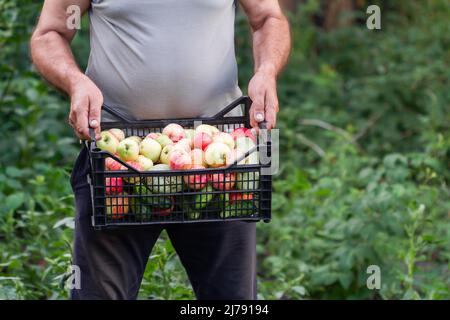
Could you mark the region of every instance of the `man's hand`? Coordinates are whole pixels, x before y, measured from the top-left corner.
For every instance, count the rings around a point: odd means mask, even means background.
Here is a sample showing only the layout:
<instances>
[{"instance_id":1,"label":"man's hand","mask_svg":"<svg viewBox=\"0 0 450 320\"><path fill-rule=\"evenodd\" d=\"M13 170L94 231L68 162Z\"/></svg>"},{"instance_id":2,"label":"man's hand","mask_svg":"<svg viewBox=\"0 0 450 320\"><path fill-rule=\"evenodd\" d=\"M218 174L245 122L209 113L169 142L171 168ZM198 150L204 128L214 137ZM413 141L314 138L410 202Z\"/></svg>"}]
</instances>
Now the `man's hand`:
<instances>
[{"instance_id":1,"label":"man's hand","mask_svg":"<svg viewBox=\"0 0 450 320\"><path fill-rule=\"evenodd\" d=\"M276 78L275 74L262 70L256 72L250 81L248 87L248 94L252 101L252 104L250 110L250 123L252 127L257 127L259 122L266 121L267 123L267 129L270 130L276 126L276 116L279 109L276 85Z\"/></svg>"},{"instance_id":2,"label":"man's hand","mask_svg":"<svg viewBox=\"0 0 450 320\"><path fill-rule=\"evenodd\" d=\"M103 103L103 97L101 92L93 82L79 70L70 48L70 44L75 34L76 30L67 27L67 21L68 17L67 8L73 5L79 6L83 14L87 11L90 5L90 0L45 0L38 24L32 36L30 43L32 59L36 67L43 77L53 85L67 93L71 99L71 108L69 118L69 122L74 129L77 135L82 139L89 139L89 125L96 130L96 135L98 139L100 135L100 110Z\"/></svg>"},{"instance_id":3,"label":"man's hand","mask_svg":"<svg viewBox=\"0 0 450 320\"><path fill-rule=\"evenodd\" d=\"M100 139L100 131L101 109L103 102L103 95L96 85L85 75L81 75L79 79L75 80L70 90L71 108L70 106L69 122L72 127L79 138L83 140L90 140L89 131L89 127L94 128L96 133L96 139Z\"/></svg>"},{"instance_id":4,"label":"man's hand","mask_svg":"<svg viewBox=\"0 0 450 320\"><path fill-rule=\"evenodd\" d=\"M257 128L259 122L266 121L269 130L275 127L276 123L276 116L279 109L276 86L276 80L278 75L286 63L290 50L290 34L288 21L282 12L277 0L239 0L248 16L252 30L253 42L253 53L255 64L255 73L248 86L248 93L253 102L250 111L250 120L252 127Z\"/></svg>"}]
</instances>

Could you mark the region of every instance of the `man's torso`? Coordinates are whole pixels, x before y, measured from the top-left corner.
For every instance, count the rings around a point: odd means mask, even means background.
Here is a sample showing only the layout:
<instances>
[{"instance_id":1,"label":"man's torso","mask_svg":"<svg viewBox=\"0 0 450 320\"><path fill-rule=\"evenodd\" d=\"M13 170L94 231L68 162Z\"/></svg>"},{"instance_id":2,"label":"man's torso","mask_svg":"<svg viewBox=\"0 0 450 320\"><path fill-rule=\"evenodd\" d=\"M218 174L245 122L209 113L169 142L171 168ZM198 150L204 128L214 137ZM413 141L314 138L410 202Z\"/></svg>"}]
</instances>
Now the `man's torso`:
<instances>
[{"instance_id":1,"label":"man's torso","mask_svg":"<svg viewBox=\"0 0 450 320\"><path fill-rule=\"evenodd\" d=\"M91 30L91 53L86 73L102 90L106 104L125 114L138 119L209 116L214 114L227 104L241 95L237 82L237 69L234 48L234 21L235 11L234 0L93 0L90 12ZM103 119L108 121L105 114Z\"/></svg>"}]
</instances>

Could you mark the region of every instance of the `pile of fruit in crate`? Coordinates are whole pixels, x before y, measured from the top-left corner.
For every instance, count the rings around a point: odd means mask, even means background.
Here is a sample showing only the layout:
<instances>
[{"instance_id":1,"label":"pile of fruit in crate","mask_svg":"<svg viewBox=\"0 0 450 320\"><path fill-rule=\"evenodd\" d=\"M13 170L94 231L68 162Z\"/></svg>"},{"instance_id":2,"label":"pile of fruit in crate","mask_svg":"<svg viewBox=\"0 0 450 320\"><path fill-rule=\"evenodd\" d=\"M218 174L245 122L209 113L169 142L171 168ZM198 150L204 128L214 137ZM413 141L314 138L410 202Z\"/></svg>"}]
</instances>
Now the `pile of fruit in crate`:
<instances>
[{"instance_id":1,"label":"pile of fruit in crate","mask_svg":"<svg viewBox=\"0 0 450 320\"><path fill-rule=\"evenodd\" d=\"M101 132L101 139L96 142L97 147L114 155L131 167L140 172L155 170L161 171L174 170L196 170L226 167L241 158L237 165L258 163L258 152L253 152L244 158L245 153L256 146L256 138L249 129L241 127L229 132L223 132L213 126L205 124L200 125L193 129L185 129L178 124L173 123L166 126L161 133L152 132L145 137L133 136L126 137L125 132L119 129L111 129ZM116 177L106 178L106 194L111 196L106 199L107 212L114 217L121 217L128 212L130 207L139 205L139 211L146 210L145 215L149 209L155 214L170 214L176 201L173 194L185 190L195 191L198 201L194 198L192 202L192 212L189 218L198 218L200 214L196 211L203 209L213 197L212 191L244 190L219 196L226 197L226 202L229 206L233 204L246 205L242 201L251 201L252 193L247 191L258 189L256 172L226 172L207 174L186 174L182 176L170 176L166 175L151 177L147 177L144 183L136 177ZM109 156L105 161L105 169L111 171L118 171L129 169ZM155 200L149 195L173 193L167 197L159 196L155 207ZM130 192L125 192L125 187L135 184L135 188ZM134 194L140 196L127 198L122 194ZM232 212L234 208L229 208L228 212ZM123 195L118 198L113 195Z\"/></svg>"}]
</instances>

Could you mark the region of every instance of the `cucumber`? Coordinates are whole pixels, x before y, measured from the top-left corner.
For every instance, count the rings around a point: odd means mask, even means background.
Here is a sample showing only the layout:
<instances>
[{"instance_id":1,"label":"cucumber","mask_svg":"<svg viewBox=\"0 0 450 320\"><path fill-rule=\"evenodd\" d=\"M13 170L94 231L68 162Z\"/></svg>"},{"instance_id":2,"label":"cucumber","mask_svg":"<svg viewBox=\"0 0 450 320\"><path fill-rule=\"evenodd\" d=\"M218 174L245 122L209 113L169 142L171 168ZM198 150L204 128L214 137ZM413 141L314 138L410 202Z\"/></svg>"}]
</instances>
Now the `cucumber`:
<instances>
[{"instance_id":1,"label":"cucumber","mask_svg":"<svg viewBox=\"0 0 450 320\"><path fill-rule=\"evenodd\" d=\"M214 198L214 194L210 192L213 192L214 190L213 188L209 183L205 188L201 190L201 194L195 195L193 202L193 208L196 210L200 210L206 208L210 201Z\"/></svg>"}]
</instances>

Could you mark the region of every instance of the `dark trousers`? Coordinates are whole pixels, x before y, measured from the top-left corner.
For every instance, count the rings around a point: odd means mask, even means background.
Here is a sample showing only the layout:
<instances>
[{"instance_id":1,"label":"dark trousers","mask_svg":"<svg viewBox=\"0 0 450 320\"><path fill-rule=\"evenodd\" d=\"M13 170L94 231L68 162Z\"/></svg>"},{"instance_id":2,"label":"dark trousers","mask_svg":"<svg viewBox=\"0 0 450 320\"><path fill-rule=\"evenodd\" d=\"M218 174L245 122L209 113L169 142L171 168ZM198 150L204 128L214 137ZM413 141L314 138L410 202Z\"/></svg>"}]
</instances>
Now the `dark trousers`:
<instances>
[{"instance_id":1,"label":"dark trousers","mask_svg":"<svg viewBox=\"0 0 450 320\"><path fill-rule=\"evenodd\" d=\"M76 161L71 178L71 182L75 196L76 212L74 254L73 263L80 268L81 288L71 290L71 299L136 299L145 268L152 249L162 230L165 229L188 275L197 299L256 299L256 230L255 223L241 222L228 222L160 225L129 227L98 231L93 229L91 222L92 209L89 186L86 178L89 168L89 163L86 149L83 148Z\"/></svg>"}]
</instances>

